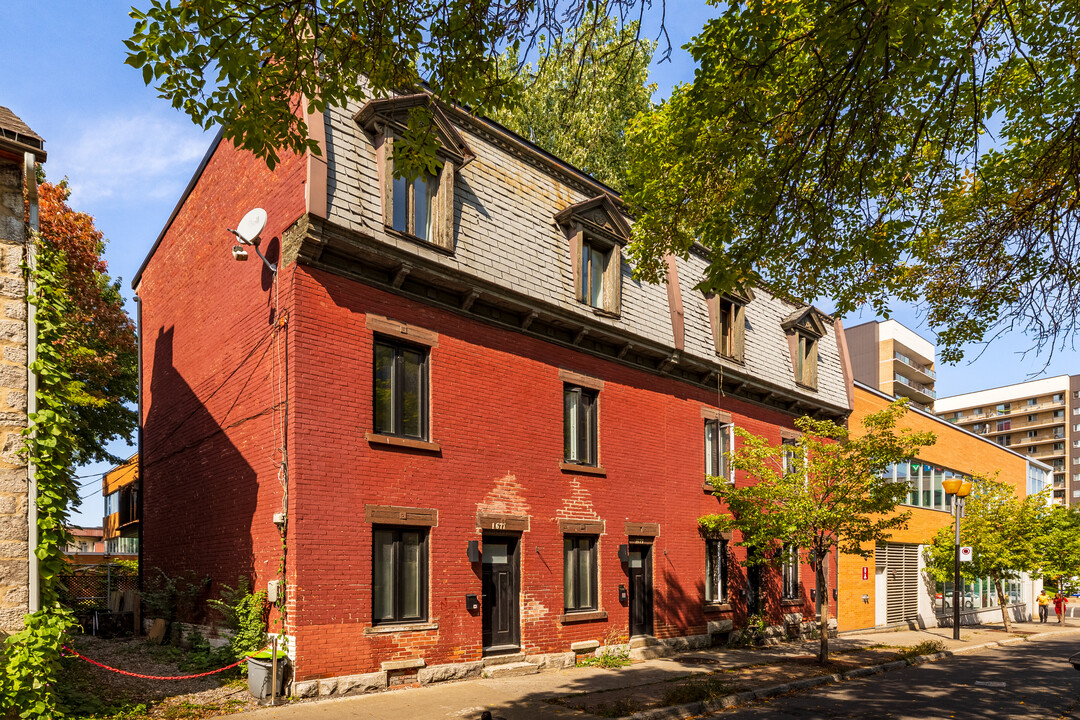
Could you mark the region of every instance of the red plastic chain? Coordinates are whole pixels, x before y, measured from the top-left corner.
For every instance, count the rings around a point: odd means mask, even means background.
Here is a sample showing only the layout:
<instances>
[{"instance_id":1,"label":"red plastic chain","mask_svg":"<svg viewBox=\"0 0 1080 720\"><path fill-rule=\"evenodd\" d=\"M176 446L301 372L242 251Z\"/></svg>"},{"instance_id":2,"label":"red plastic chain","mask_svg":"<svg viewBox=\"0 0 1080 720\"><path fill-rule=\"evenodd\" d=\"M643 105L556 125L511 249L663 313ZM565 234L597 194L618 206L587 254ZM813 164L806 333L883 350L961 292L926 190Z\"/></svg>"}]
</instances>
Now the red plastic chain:
<instances>
[{"instance_id":1,"label":"red plastic chain","mask_svg":"<svg viewBox=\"0 0 1080 720\"><path fill-rule=\"evenodd\" d=\"M77 657L85 661L102 668L116 673L137 678L157 680L179 680L192 679L209 676L235 667L246 661L251 659L254 655L247 656L236 662L218 669L201 673L181 676L156 676L136 673L123 670L112 667L99 662L82 655L66 645L62 648L72 654L68 657ZM271 646L267 646L264 650Z\"/></svg>"}]
</instances>

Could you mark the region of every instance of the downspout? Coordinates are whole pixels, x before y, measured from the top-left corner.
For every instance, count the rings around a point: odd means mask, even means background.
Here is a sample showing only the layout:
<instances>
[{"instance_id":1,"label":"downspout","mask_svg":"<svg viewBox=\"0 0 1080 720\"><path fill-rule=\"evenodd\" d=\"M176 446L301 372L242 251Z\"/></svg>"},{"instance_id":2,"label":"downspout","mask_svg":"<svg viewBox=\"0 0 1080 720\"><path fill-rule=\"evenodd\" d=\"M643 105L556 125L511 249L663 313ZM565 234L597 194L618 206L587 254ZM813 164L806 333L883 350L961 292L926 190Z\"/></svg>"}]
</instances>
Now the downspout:
<instances>
[{"instance_id":1,"label":"downspout","mask_svg":"<svg viewBox=\"0 0 1080 720\"><path fill-rule=\"evenodd\" d=\"M37 357L37 339L36 306L28 301L36 290L32 274L36 270L37 250L33 235L27 237L27 266L29 270L27 281L27 410L28 421L37 411L37 400L36 396L38 381L36 373L31 369ZM36 552L38 543L37 510L38 489L35 464L28 459L27 471L28 487L28 539L29 585L28 612L32 614L41 610L39 565ZM39 229L39 213L35 155L27 151L24 155L24 172L29 211L29 230L35 234Z\"/></svg>"},{"instance_id":2,"label":"downspout","mask_svg":"<svg viewBox=\"0 0 1080 720\"><path fill-rule=\"evenodd\" d=\"M143 515L144 492L143 483L143 467L144 463L143 454L143 355L142 312L141 300L137 293L134 298L136 303L137 359L138 364L137 429L137 492L136 501L139 520L138 527L138 564L137 587L141 594L143 588L143 530L145 522ZM136 635L141 634L141 628L136 628Z\"/></svg>"}]
</instances>

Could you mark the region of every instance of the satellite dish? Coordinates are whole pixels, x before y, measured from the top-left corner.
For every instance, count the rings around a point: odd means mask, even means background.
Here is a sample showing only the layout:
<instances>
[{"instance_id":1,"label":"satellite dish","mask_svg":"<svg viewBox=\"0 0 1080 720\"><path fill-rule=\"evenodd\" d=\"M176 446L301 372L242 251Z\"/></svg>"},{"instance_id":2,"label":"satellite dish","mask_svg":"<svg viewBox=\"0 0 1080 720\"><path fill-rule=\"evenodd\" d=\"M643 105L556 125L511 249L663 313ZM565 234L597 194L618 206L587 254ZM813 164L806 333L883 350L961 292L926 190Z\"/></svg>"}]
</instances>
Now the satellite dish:
<instances>
[{"instance_id":1,"label":"satellite dish","mask_svg":"<svg viewBox=\"0 0 1080 720\"><path fill-rule=\"evenodd\" d=\"M249 244L255 244L266 224L267 220L267 214L265 210L261 208L254 208L248 212L240 222L235 232L242 243Z\"/></svg>"}]
</instances>

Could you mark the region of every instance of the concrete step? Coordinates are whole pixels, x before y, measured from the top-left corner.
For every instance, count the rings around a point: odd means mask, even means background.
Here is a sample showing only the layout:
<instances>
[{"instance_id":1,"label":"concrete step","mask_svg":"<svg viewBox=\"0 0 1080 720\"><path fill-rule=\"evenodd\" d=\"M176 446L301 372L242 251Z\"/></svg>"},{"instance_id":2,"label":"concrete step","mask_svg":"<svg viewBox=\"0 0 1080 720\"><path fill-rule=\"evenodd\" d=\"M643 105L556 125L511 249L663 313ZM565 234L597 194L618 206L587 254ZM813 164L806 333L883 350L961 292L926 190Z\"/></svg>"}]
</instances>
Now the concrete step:
<instances>
[{"instance_id":1,"label":"concrete step","mask_svg":"<svg viewBox=\"0 0 1080 720\"><path fill-rule=\"evenodd\" d=\"M535 674L539 672L539 666L535 664L526 662L512 662L486 667L483 672L484 676L490 678L495 678L514 677Z\"/></svg>"},{"instance_id":2,"label":"concrete step","mask_svg":"<svg viewBox=\"0 0 1080 720\"><path fill-rule=\"evenodd\" d=\"M672 647L662 644L646 646L631 649L629 656L632 661L648 660L657 658L668 657L675 654L675 651Z\"/></svg>"},{"instance_id":3,"label":"concrete step","mask_svg":"<svg viewBox=\"0 0 1080 720\"><path fill-rule=\"evenodd\" d=\"M659 640L653 636L645 635L631 637L629 644L630 649L635 649L640 648L657 646L661 644Z\"/></svg>"},{"instance_id":4,"label":"concrete step","mask_svg":"<svg viewBox=\"0 0 1080 720\"><path fill-rule=\"evenodd\" d=\"M523 651L516 653L511 653L487 656L483 657L483 668L507 664L524 662L526 655Z\"/></svg>"}]
</instances>

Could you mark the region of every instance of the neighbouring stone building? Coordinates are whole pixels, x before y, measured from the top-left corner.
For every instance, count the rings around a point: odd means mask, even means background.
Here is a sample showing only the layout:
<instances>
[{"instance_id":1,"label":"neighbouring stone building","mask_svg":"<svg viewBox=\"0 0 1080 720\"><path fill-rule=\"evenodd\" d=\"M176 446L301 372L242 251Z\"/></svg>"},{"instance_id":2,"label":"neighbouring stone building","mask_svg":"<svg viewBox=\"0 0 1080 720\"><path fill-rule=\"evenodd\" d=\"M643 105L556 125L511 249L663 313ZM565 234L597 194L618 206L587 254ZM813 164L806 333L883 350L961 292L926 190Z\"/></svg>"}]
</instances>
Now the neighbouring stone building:
<instances>
[{"instance_id":1,"label":"neighbouring stone building","mask_svg":"<svg viewBox=\"0 0 1080 720\"><path fill-rule=\"evenodd\" d=\"M26 283L22 267L27 245L27 206L29 202L31 222L36 222L36 186L35 163L45 161L44 141L6 107L0 107L0 314L0 467L0 634L22 629L24 615L30 607L30 564L27 468L25 461L19 454L22 431L27 427L27 320Z\"/></svg>"},{"instance_id":2,"label":"neighbouring stone building","mask_svg":"<svg viewBox=\"0 0 1080 720\"><path fill-rule=\"evenodd\" d=\"M701 250L669 260L666 284L639 283L622 254L631 226L612 190L495 124L417 94L379 100L307 118L323 155L285 155L274 170L220 139L214 142L133 282L140 302L141 373L142 572L213 577L215 589L245 576L284 593L284 620L297 694L341 695L402 684L559 666L621 634L641 656L723 641L751 615L761 614L776 634L798 631L813 616L813 573L798 552L783 553L782 569L745 570L737 535L702 536L697 518L720 509L705 476L749 482L724 466L736 425L776 442L797 437L793 420L804 413L843 421L853 407L842 324L811 307L788 303L758 286L723 297L697 291L709 258ZM393 177L393 146L407 109L428 103L436 119L442 169L411 184ZM230 231L254 208L264 209L260 246L241 245Z\"/></svg>"}]
</instances>

